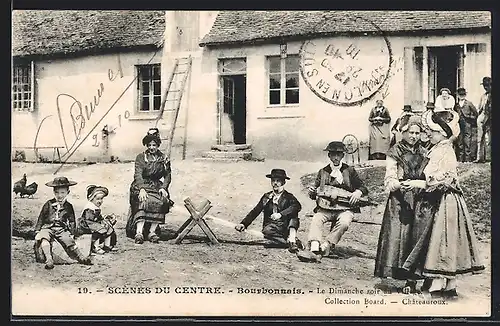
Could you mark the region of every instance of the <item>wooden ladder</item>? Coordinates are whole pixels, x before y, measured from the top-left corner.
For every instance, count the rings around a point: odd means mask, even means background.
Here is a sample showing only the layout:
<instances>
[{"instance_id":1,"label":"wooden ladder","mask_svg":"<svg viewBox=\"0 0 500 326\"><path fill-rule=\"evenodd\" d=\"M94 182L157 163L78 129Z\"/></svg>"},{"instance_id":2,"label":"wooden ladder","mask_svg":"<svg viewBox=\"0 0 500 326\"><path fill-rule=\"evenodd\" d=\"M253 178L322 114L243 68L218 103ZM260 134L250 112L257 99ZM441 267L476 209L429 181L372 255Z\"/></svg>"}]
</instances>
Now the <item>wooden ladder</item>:
<instances>
[{"instance_id":1,"label":"wooden ladder","mask_svg":"<svg viewBox=\"0 0 500 326\"><path fill-rule=\"evenodd\" d=\"M165 89L165 93L160 107L160 111L154 126L158 128L158 124L163 118L165 112L168 112L168 121L167 126L159 129L167 129L168 133L166 138L160 130L161 140L165 142L165 153L168 158L170 158L173 142L176 126L181 105L181 101L184 93L187 80L191 72L192 62L192 57L191 56L180 58L176 58L173 69ZM185 149L183 149L183 159L185 155ZM184 139L183 147L185 148L185 141ZM167 102L170 104L167 106Z\"/></svg>"}]
</instances>

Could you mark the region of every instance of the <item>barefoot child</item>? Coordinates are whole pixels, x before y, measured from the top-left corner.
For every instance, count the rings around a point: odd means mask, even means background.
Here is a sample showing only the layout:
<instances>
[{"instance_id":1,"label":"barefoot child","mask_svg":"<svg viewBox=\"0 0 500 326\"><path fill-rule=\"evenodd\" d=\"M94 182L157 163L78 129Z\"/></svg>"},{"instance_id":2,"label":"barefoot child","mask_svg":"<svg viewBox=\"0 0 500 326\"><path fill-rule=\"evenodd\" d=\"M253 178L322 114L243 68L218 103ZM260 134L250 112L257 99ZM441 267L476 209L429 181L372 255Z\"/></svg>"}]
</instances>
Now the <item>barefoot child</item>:
<instances>
[{"instance_id":1,"label":"barefoot child","mask_svg":"<svg viewBox=\"0 0 500 326\"><path fill-rule=\"evenodd\" d=\"M52 269L54 265L52 254L52 244L55 239L62 245L68 256L82 264L89 265L93 265L89 258L84 256L78 248L73 237L75 232L75 215L73 207L66 199L70 191L69 188L77 183L73 181L69 181L66 177L57 177L52 181L45 184L53 188L54 198L47 201L42 207L35 229L35 256L37 262L45 262L45 269Z\"/></svg>"},{"instance_id":2,"label":"barefoot child","mask_svg":"<svg viewBox=\"0 0 500 326\"><path fill-rule=\"evenodd\" d=\"M87 197L88 201L78 222L78 230L79 234L92 234L92 252L99 254L103 254L110 251L116 251L116 234L113 227L116 222L114 215L106 215L104 218L101 214L101 206L105 197L107 196L109 192L107 188L102 186L91 185L87 187Z\"/></svg>"}]
</instances>

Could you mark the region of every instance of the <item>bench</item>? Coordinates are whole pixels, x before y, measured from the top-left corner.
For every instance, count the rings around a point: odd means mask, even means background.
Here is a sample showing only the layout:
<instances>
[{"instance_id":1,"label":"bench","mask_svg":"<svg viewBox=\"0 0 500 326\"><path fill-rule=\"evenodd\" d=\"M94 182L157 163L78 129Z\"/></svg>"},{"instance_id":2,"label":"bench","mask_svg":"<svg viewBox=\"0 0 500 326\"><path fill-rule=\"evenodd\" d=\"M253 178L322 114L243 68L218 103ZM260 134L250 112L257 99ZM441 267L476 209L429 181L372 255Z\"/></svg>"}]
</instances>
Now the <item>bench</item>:
<instances>
[{"instance_id":1,"label":"bench","mask_svg":"<svg viewBox=\"0 0 500 326\"><path fill-rule=\"evenodd\" d=\"M23 146L21 147L12 147L12 149L33 149L35 154L35 163L39 163L39 157L38 150L41 149L53 149L52 163L55 163L56 157L57 155L58 162L62 162L61 161L60 149L66 148L63 146L36 146L38 147L30 146Z\"/></svg>"}]
</instances>

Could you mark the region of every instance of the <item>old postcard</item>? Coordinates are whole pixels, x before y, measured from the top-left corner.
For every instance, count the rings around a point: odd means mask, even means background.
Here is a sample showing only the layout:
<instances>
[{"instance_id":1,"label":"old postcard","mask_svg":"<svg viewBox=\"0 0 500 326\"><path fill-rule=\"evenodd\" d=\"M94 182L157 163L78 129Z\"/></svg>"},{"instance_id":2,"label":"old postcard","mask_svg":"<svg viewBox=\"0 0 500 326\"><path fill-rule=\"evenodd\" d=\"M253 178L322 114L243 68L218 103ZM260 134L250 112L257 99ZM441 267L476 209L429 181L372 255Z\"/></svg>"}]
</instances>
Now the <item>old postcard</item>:
<instances>
[{"instance_id":1,"label":"old postcard","mask_svg":"<svg viewBox=\"0 0 500 326\"><path fill-rule=\"evenodd\" d=\"M491 313L491 150L491 13L486 11L236 11L13 10L12 59L12 316L187 316L293 316L488 317Z\"/></svg>"}]
</instances>

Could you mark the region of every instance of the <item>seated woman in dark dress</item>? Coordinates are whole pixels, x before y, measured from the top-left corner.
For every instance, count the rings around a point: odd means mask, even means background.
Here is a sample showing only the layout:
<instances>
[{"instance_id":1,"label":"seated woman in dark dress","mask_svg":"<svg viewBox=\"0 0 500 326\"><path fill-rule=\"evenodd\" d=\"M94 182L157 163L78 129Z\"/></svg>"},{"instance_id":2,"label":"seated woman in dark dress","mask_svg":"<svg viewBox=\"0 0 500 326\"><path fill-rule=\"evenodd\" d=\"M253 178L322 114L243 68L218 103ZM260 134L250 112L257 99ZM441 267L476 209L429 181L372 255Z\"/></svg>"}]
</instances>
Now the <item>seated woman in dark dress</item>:
<instances>
[{"instance_id":1,"label":"seated woman in dark dress","mask_svg":"<svg viewBox=\"0 0 500 326\"><path fill-rule=\"evenodd\" d=\"M143 152L137 155L135 162L134 179L130 187L130 213L126 227L126 231L127 237L135 239L135 243L142 244L145 238L154 243L159 243L159 238L157 231L159 224L165 223L165 217L173 203L170 199L168 190L171 180L171 163L159 149L161 141L158 129L151 128L141 142L147 149Z\"/></svg>"}]
</instances>

